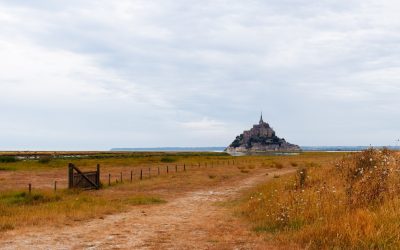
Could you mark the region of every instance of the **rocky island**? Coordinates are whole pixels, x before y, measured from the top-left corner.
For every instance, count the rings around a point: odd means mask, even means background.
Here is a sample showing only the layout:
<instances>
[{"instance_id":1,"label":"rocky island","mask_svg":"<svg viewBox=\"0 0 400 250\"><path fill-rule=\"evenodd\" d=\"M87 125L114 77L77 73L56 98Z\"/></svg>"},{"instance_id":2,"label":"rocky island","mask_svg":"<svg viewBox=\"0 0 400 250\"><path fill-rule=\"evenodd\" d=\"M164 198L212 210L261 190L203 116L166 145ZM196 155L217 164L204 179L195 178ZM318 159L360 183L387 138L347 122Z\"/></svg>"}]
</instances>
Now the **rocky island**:
<instances>
[{"instance_id":1,"label":"rocky island","mask_svg":"<svg viewBox=\"0 0 400 250\"><path fill-rule=\"evenodd\" d=\"M236 138L225 150L227 153L234 154L247 154L269 152L295 152L301 150L299 146L297 145L286 142L284 138L279 138L269 124L263 121L262 113L259 124L253 125L253 128L244 132L238 136Z\"/></svg>"}]
</instances>

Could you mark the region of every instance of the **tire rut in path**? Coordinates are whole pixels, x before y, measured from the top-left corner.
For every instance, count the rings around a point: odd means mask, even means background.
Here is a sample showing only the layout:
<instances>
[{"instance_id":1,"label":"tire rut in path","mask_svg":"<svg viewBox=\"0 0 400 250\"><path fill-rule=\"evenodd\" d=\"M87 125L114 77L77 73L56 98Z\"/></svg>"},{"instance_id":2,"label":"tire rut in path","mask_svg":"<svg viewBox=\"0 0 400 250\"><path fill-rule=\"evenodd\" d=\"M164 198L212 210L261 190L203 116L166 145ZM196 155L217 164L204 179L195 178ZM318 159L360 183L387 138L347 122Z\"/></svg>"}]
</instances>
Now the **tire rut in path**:
<instances>
[{"instance_id":1,"label":"tire rut in path","mask_svg":"<svg viewBox=\"0 0 400 250\"><path fill-rule=\"evenodd\" d=\"M248 226L233 217L224 207L216 205L215 202L224 201L236 197L240 191L253 187L262 182L272 178L273 174L284 174L295 171L293 168L270 171L268 177L265 172L254 175L235 183L230 182L217 187L190 192L181 197L176 198L165 204L149 206L134 207L128 212L107 216L103 219L95 219L81 225L66 227L60 229L50 228L39 231L35 231L18 236L12 236L0 241L0 249L193 249L273 249L273 246L266 246L264 241L250 232Z\"/></svg>"}]
</instances>

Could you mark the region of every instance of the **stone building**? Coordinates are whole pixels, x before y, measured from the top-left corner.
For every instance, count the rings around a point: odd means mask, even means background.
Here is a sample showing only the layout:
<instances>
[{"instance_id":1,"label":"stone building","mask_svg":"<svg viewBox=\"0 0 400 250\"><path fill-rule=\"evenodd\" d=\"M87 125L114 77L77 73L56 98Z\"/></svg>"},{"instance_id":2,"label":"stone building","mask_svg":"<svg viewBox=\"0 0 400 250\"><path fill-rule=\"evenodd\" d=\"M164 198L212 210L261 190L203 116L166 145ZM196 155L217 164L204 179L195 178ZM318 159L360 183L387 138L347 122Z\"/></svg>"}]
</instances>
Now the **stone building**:
<instances>
[{"instance_id":1,"label":"stone building","mask_svg":"<svg viewBox=\"0 0 400 250\"><path fill-rule=\"evenodd\" d=\"M275 136L275 131L270 127L268 123L264 122L263 120L262 113L260 119L259 124L257 124L253 125L253 128L249 130L243 132L243 136L245 140L247 140L251 138L253 136L262 136L271 137L271 138Z\"/></svg>"},{"instance_id":2,"label":"stone building","mask_svg":"<svg viewBox=\"0 0 400 250\"><path fill-rule=\"evenodd\" d=\"M277 152L299 151L301 150L299 146L286 142L285 139L278 137L272 127L268 123L264 122L261 114L259 123L254 125L250 130L247 130L238 136L236 138L225 150L226 152L231 153L247 153L258 152L279 151Z\"/></svg>"}]
</instances>

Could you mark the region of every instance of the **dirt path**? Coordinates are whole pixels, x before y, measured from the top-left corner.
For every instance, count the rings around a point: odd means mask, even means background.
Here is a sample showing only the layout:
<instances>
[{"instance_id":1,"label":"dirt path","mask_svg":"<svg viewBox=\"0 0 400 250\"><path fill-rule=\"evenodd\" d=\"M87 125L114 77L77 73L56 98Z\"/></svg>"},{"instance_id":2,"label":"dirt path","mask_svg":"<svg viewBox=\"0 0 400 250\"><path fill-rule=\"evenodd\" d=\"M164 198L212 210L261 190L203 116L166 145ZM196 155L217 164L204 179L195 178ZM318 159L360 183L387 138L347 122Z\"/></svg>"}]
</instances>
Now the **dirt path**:
<instances>
[{"instance_id":1,"label":"dirt path","mask_svg":"<svg viewBox=\"0 0 400 250\"><path fill-rule=\"evenodd\" d=\"M275 174L284 174L294 171L293 169L284 169L280 170L270 170L268 177L265 172L250 176L242 181L234 183L228 183L215 188L207 188L200 191L191 192L160 205L134 207L128 212L107 216L103 219L96 219L80 225L58 228L49 228L19 235L11 235L0 241L0 249L194 249L272 249L273 247L266 246L262 239L252 234L249 228L231 215L227 208L216 205L216 202L232 199L241 192L271 178Z\"/></svg>"}]
</instances>

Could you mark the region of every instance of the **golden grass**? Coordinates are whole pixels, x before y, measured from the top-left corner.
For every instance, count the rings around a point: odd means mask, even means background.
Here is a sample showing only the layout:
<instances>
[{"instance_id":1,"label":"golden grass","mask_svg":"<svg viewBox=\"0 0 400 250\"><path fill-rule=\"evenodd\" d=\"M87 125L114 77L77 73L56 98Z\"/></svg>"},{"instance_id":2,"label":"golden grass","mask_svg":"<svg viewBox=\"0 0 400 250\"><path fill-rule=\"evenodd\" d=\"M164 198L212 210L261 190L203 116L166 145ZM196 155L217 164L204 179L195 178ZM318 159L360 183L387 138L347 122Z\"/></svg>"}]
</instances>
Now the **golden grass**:
<instances>
[{"instance_id":1,"label":"golden grass","mask_svg":"<svg viewBox=\"0 0 400 250\"><path fill-rule=\"evenodd\" d=\"M399 161L396 155L390 152L387 156L382 152L374 150L371 152L365 152L358 154L349 154L344 161L340 161L341 157L327 157L323 160L314 158L309 162L298 163L300 170L296 174L279 178L256 188L244 197L236 208L238 213L252 224L254 230L281 244L298 244L302 247L313 249L400 249L400 226L399 165ZM306 169L307 176L302 186L301 181L304 177L301 169ZM368 164L363 162L367 158ZM340 165L334 165L335 161ZM365 170L357 169L361 167Z\"/></svg>"},{"instance_id":2,"label":"golden grass","mask_svg":"<svg viewBox=\"0 0 400 250\"><path fill-rule=\"evenodd\" d=\"M227 181L234 181L239 180L260 169L271 168L275 163L279 163L281 167L289 167L293 161L300 165L314 161L322 164L329 162L339 154L315 153L305 153L295 156L255 156L233 157L224 154L190 153L179 154L169 153L137 153L133 154L122 154L102 156L98 158L53 159L48 162L42 163L36 160L0 163L0 231L4 231L34 226L56 226L75 223L79 221L95 218L101 218L108 214L116 213L129 210L134 205L154 205L162 203L183 193L207 187L216 186ZM70 161L83 170L95 168L96 164L100 164L102 174L101 178L104 188L97 191L76 191L66 190L67 165ZM31 196L27 196L27 185L31 181L33 185L33 191ZM140 169L144 170L144 180L140 181L137 176ZM52 187L54 180L58 181L59 190L53 192ZM119 178L121 171L124 175L123 182L116 184L115 180ZM108 186L108 173L112 174L112 185ZM130 171L134 171L133 182L130 182ZM151 168L151 178L148 178L147 168ZM161 175L157 176L157 167L160 167ZM168 176L165 170L167 165L170 167ZM186 164L186 172L183 171L183 164ZM178 173L175 172L175 165L178 165Z\"/></svg>"},{"instance_id":3,"label":"golden grass","mask_svg":"<svg viewBox=\"0 0 400 250\"><path fill-rule=\"evenodd\" d=\"M100 218L105 215L129 210L131 206L161 204L182 193L219 184L227 180L244 178L235 166L240 166L239 162L234 163L233 157L222 154L204 154L200 153L188 154L180 154L144 153L131 156L102 158L98 159L54 159L44 164L36 160L0 163L0 168L13 170L0 170L0 185L4 187L0 192L0 231L4 231L33 226L74 224L78 221ZM65 189L67 174L67 164L71 161L82 169L93 169L99 162L101 166L103 189L96 191L82 191ZM58 190L54 193L52 186L54 179L59 180ZM33 190L31 195L27 194L27 186L29 182L33 182ZM115 179L119 180L121 171L124 175L123 182L116 183ZM138 170L143 169L143 180L139 180ZM108 185L108 173L112 173L111 186ZM133 169L134 174L132 183L130 179L130 173ZM169 174L166 173L166 165L169 165ZM148 168L151 168L151 177L148 176ZM186 171L183 171L183 164L186 164ZM160 166L160 177L157 171ZM50 185L40 185L46 182ZM177 172L175 166L178 165Z\"/></svg>"}]
</instances>

